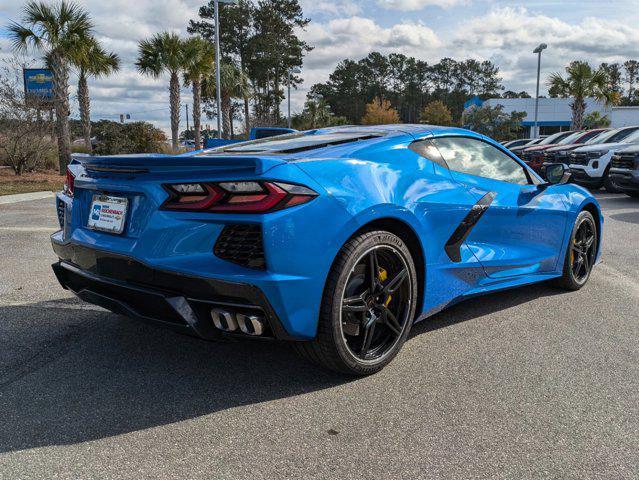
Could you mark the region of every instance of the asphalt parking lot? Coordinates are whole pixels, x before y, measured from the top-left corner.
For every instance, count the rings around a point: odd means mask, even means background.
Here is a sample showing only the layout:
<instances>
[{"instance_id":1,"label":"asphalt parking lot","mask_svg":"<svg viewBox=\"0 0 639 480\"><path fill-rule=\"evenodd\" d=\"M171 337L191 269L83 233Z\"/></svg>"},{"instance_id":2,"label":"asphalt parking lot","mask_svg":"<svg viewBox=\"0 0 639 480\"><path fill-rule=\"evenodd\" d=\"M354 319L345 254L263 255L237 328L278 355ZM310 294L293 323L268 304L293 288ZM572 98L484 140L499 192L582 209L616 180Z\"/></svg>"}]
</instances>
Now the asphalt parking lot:
<instances>
[{"instance_id":1,"label":"asphalt parking lot","mask_svg":"<svg viewBox=\"0 0 639 480\"><path fill-rule=\"evenodd\" d=\"M52 198L0 206L0 401L0 478L204 478L208 479L353 478L371 479L462 478L637 478L639 466L639 201L622 195L599 194L606 218L604 258L587 287L576 293L564 293L542 284L465 302L417 326L398 358L379 375L355 380L319 370L299 359L288 347L262 343L207 343L135 322L80 302L58 286L49 266L55 259L47 239L57 225Z\"/></svg>"}]
</instances>

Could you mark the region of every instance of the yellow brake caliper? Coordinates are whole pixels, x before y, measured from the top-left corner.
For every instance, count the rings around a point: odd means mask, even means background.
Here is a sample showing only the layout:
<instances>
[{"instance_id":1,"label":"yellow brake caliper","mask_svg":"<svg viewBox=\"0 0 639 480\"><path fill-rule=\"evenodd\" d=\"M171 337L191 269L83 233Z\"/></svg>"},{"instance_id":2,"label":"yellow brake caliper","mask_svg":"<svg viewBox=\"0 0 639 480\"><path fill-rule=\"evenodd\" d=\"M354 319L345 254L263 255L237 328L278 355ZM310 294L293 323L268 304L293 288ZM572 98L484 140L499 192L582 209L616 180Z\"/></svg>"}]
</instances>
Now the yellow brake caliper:
<instances>
[{"instance_id":1,"label":"yellow brake caliper","mask_svg":"<svg viewBox=\"0 0 639 480\"><path fill-rule=\"evenodd\" d=\"M387 280L388 276L388 275L387 271L383 268L380 267L378 273L378 278L382 283ZM393 298L390 294L384 303L385 306L388 306L392 299Z\"/></svg>"}]
</instances>

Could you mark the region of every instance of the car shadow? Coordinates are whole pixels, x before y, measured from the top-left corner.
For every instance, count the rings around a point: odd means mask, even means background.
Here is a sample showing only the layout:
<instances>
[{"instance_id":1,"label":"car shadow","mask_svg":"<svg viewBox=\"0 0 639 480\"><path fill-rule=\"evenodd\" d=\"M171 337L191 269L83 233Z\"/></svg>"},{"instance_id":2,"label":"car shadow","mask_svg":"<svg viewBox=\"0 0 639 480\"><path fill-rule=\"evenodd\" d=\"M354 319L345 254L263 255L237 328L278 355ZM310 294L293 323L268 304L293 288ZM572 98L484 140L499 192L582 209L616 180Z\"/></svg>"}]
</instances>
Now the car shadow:
<instances>
[{"instance_id":1,"label":"car shadow","mask_svg":"<svg viewBox=\"0 0 639 480\"><path fill-rule=\"evenodd\" d=\"M289 345L265 342L210 343L147 325L97 309L79 308L83 305L68 299L60 302L0 307L0 318L11 322L12 327L0 342L0 349L10 349L11 355L0 356L0 453L46 446L67 445L105 438L178 422L241 406L300 395L358 380L317 368L297 356ZM415 336L517 305L559 291L540 285L464 301L416 325L412 332L413 342ZM25 340L38 342L32 351L27 349Z\"/></svg>"},{"instance_id":2,"label":"car shadow","mask_svg":"<svg viewBox=\"0 0 639 480\"><path fill-rule=\"evenodd\" d=\"M609 217L615 220L627 223L635 224L639 224L639 209L635 212L621 213L609 215Z\"/></svg>"}]
</instances>

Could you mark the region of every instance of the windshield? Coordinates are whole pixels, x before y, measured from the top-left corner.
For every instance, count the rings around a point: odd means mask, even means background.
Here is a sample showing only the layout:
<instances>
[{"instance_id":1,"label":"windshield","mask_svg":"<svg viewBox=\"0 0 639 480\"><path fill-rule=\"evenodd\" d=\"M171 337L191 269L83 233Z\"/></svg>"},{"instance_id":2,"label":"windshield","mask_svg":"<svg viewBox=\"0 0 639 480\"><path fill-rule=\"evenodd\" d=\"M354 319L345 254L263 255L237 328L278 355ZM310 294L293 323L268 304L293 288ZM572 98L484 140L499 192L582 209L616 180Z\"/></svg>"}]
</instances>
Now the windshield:
<instances>
[{"instance_id":1,"label":"windshield","mask_svg":"<svg viewBox=\"0 0 639 480\"><path fill-rule=\"evenodd\" d=\"M542 141L537 144L539 145L545 145L554 144L568 136L572 134L572 132L560 132L547 137Z\"/></svg>"},{"instance_id":2,"label":"windshield","mask_svg":"<svg viewBox=\"0 0 639 480\"><path fill-rule=\"evenodd\" d=\"M584 132L580 131L572 134L568 136L562 140L558 142L557 143L561 145L565 145L574 143L579 138L584 135Z\"/></svg>"},{"instance_id":3,"label":"windshield","mask_svg":"<svg viewBox=\"0 0 639 480\"><path fill-rule=\"evenodd\" d=\"M291 153L320 148L384 136L380 132L360 131L334 131L326 133L315 133L318 131L310 131L308 132L298 132L286 135L282 135L228 145L203 151L200 155L211 155L221 153L260 153L264 154L273 153Z\"/></svg>"},{"instance_id":4,"label":"windshield","mask_svg":"<svg viewBox=\"0 0 639 480\"><path fill-rule=\"evenodd\" d=\"M595 144L604 143L610 138L616 134L620 131L619 129L615 129L615 130L606 131L601 133L593 138L584 143L588 144Z\"/></svg>"},{"instance_id":5,"label":"windshield","mask_svg":"<svg viewBox=\"0 0 639 480\"><path fill-rule=\"evenodd\" d=\"M639 142L639 130L634 130L636 131L631 131L631 133L623 138L622 139L623 143L634 143Z\"/></svg>"},{"instance_id":6,"label":"windshield","mask_svg":"<svg viewBox=\"0 0 639 480\"><path fill-rule=\"evenodd\" d=\"M590 140L587 144L591 144L614 143L620 142L630 135L634 135L635 132L639 131L639 127L635 128L624 128L616 129L605 132Z\"/></svg>"}]
</instances>

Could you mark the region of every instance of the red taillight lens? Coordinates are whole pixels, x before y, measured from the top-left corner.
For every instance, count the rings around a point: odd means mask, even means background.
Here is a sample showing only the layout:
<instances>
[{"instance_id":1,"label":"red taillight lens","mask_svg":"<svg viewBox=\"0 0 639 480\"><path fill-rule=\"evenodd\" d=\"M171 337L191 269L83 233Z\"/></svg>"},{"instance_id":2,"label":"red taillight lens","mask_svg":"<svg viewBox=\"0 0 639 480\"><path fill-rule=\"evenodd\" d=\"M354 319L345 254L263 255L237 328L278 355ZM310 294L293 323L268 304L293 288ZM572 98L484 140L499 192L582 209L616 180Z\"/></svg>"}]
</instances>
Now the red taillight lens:
<instances>
[{"instance_id":1,"label":"red taillight lens","mask_svg":"<svg viewBox=\"0 0 639 480\"><path fill-rule=\"evenodd\" d=\"M198 211L220 213L266 213L307 203L318 195L316 192L304 186L278 182L239 181L235 182L202 183L190 184L173 184L164 186L170 195L161 208L167 210Z\"/></svg>"},{"instance_id":2,"label":"red taillight lens","mask_svg":"<svg viewBox=\"0 0 639 480\"><path fill-rule=\"evenodd\" d=\"M73 196L74 188L74 180L75 178L68 167L67 168L66 175L66 179L63 187L64 191L67 195L72 197Z\"/></svg>"}]
</instances>

